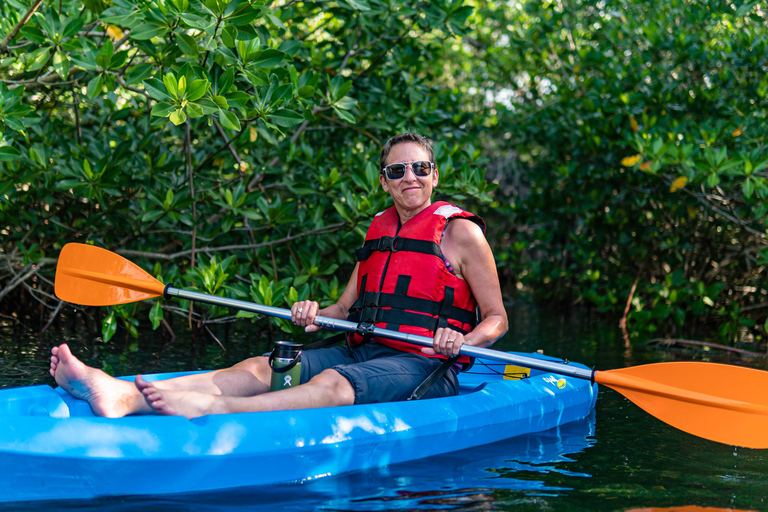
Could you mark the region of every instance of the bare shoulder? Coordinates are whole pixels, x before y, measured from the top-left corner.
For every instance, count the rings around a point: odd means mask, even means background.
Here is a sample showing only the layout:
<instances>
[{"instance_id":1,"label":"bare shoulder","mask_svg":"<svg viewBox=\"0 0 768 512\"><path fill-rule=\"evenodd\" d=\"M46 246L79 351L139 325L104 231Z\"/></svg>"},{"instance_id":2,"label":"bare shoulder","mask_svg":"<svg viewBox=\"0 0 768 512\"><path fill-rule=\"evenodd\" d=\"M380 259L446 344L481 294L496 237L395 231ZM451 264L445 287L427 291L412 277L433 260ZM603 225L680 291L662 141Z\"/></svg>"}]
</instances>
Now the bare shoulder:
<instances>
[{"instance_id":1,"label":"bare shoulder","mask_svg":"<svg viewBox=\"0 0 768 512\"><path fill-rule=\"evenodd\" d=\"M478 244L483 245L488 245L482 229L478 224L471 220L463 218L457 218L450 221L446 229L446 236L450 238L451 242L461 246Z\"/></svg>"},{"instance_id":2,"label":"bare shoulder","mask_svg":"<svg viewBox=\"0 0 768 512\"><path fill-rule=\"evenodd\" d=\"M459 278L466 279L472 274L472 267L478 267L483 268L489 266L494 266L493 257L488 243L484 235L482 228L472 221L464 218L452 219L446 228L446 232L441 245L441 249L445 257L451 264L454 271Z\"/></svg>"}]
</instances>

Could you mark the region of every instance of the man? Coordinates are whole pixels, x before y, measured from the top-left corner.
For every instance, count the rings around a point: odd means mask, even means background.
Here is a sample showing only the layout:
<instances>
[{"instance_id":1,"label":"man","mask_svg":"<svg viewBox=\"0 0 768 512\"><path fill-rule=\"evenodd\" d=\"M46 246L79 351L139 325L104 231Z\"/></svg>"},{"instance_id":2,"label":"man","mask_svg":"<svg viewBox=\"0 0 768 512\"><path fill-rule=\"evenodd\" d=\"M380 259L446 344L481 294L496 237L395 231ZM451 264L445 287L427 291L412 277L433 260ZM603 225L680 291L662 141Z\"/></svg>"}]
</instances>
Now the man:
<instances>
[{"instance_id":1,"label":"man","mask_svg":"<svg viewBox=\"0 0 768 512\"><path fill-rule=\"evenodd\" d=\"M432 203L431 196L440 179L430 141L419 135L407 132L391 138L381 151L379 181L395 202L393 207L375 216L363 247L357 251L358 262L338 303L321 310L317 301L300 301L291 306L292 320L310 333L320 328L312 324L316 316L357 320L433 337L433 348L420 348L379 338L370 339L352 336L349 345L303 352L301 385L268 394L271 371L266 357L250 358L228 369L150 383L138 376L135 385L112 377L77 360L65 344L52 350L51 372L58 384L75 396L88 401L95 414L113 417L139 412L154 412L191 418L207 414L313 408L406 399L417 386L439 368L447 357L457 356L463 344L487 347L506 332L508 326L493 255L484 235L482 219L446 203ZM452 360L444 366L450 366L429 389L426 398L458 394L458 365L468 360ZM474 306L480 309L480 322L474 326Z\"/></svg>"}]
</instances>

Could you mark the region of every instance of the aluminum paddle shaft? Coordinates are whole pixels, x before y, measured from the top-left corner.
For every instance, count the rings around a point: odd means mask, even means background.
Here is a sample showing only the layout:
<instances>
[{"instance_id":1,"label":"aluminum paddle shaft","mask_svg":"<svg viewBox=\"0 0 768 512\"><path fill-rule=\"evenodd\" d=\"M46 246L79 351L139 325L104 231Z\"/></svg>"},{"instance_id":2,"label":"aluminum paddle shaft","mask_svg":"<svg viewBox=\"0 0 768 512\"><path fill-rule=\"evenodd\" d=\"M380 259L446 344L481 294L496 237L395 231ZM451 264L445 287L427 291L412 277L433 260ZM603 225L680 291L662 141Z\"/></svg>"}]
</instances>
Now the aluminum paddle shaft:
<instances>
[{"instance_id":1,"label":"aluminum paddle shaft","mask_svg":"<svg viewBox=\"0 0 768 512\"><path fill-rule=\"evenodd\" d=\"M593 371L587 369L571 366L567 364L493 350L485 348L463 345L460 350L460 354L494 360L586 380L593 380ZM166 286L164 294L167 298L176 298L212 304L289 320L291 319L291 311L287 309L217 296ZM432 338L381 328L370 324L365 327L365 332L375 336L405 342L424 347L432 347L433 342ZM355 322L318 316L314 320L314 324L333 331L356 332L361 331L361 326Z\"/></svg>"}]
</instances>

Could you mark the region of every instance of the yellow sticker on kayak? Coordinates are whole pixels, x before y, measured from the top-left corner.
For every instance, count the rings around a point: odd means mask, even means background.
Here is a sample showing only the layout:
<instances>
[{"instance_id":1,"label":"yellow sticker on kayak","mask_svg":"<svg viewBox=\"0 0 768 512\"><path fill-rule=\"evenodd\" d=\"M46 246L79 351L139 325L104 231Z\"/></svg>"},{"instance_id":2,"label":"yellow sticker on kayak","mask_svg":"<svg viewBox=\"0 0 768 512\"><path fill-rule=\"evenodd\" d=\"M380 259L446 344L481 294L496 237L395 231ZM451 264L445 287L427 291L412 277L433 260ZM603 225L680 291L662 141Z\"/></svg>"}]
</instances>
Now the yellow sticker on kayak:
<instances>
[{"instance_id":1,"label":"yellow sticker on kayak","mask_svg":"<svg viewBox=\"0 0 768 512\"><path fill-rule=\"evenodd\" d=\"M503 378L506 380L519 380L530 377L531 368L527 368L514 365L506 365Z\"/></svg>"},{"instance_id":2,"label":"yellow sticker on kayak","mask_svg":"<svg viewBox=\"0 0 768 512\"><path fill-rule=\"evenodd\" d=\"M563 378L557 380L557 387L560 389L562 389L566 387L566 380Z\"/></svg>"}]
</instances>

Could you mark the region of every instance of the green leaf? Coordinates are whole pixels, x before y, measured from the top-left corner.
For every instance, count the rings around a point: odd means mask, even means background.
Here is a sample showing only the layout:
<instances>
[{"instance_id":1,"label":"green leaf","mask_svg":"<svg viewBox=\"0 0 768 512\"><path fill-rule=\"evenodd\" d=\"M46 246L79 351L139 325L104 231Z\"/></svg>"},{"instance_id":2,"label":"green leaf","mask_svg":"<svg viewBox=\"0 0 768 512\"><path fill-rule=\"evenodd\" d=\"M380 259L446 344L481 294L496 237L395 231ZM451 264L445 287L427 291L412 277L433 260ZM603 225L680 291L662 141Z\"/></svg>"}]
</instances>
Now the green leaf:
<instances>
[{"instance_id":1,"label":"green leaf","mask_svg":"<svg viewBox=\"0 0 768 512\"><path fill-rule=\"evenodd\" d=\"M177 89L178 98L184 98L186 95L187 81L186 76L183 75L179 77L178 82L178 91Z\"/></svg>"},{"instance_id":2,"label":"green leaf","mask_svg":"<svg viewBox=\"0 0 768 512\"><path fill-rule=\"evenodd\" d=\"M95 71L98 67L96 62L95 57L92 52L86 52L83 54L78 55L76 54L71 54L70 57L71 61L78 67L90 71Z\"/></svg>"},{"instance_id":3,"label":"green leaf","mask_svg":"<svg viewBox=\"0 0 768 512\"><path fill-rule=\"evenodd\" d=\"M237 44L238 31L236 27L231 25L227 25L222 31L220 35L222 42L226 48L232 48Z\"/></svg>"},{"instance_id":4,"label":"green leaf","mask_svg":"<svg viewBox=\"0 0 768 512\"><path fill-rule=\"evenodd\" d=\"M229 111L219 109L219 121L222 127L228 129L240 131L241 127L238 117L233 113Z\"/></svg>"},{"instance_id":5,"label":"green leaf","mask_svg":"<svg viewBox=\"0 0 768 512\"><path fill-rule=\"evenodd\" d=\"M103 86L103 79L102 75L98 75L91 80L88 85L87 90L87 97L92 100L101 94Z\"/></svg>"},{"instance_id":6,"label":"green leaf","mask_svg":"<svg viewBox=\"0 0 768 512\"><path fill-rule=\"evenodd\" d=\"M38 44L44 44L47 42L47 38L44 32L37 27L29 25L25 25L20 31L23 36L32 42Z\"/></svg>"},{"instance_id":7,"label":"green leaf","mask_svg":"<svg viewBox=\"0 0 768 512\"><path fill-rule=\"evenodd\" d=\"M273 24L277 27L286 30L286 26L283 23L281 19L270 13L267 14L267 19Z\"/></svg>"},{"instance_id":8,"label":"green leaf","mask_svg":"<svg viewBox=\"0 0 768 512\"><path fill-rule=\"evenodd\" d=\"M113 310L108 317L104 319L102 323L102 335L104 343L107 343L112 338L116 331L117 324L115 314Z\"/></svg>"},{"instance_id":9,"label":"green leaf","mask_svg":"<svg viewBox=\"0 0 768 512\"><path fill-rule=\"evenodd\" d=\"M110 60L114 54L114 45L110 38L106 38L100 50L99 54L107 56Z\"/></svg>"},{"instance_id":10,"label":"green leaf","mask_svg":"<svg viewBox=\"0 0 768 512\"><path fill-rule=\"evenodd\" d=\"M190 102L186 104L185 110L189 118L197 118L201 117L205 115L203 109L198 104Z\"/></svg>"},{"instance_id":11,"label":"green leaf","mask_svg":"<svg viewBox=\"0 0 768 512\"><path fill-rule=\"evenodd\" d=\"M46 48L41 48L33 52L28 58L28 62L32 62L27 69L29 71L36 71L40 69L47 64L49 57L50 57L51 47L44 47Z\"/></svg>"},{"instance_id":12,"label":"green leaf","mask_svg":"<svg viewBox=\"0 0 768 512\"><path fill-rule=\"evenodd\" d=\"M205 31L210 28L212 29L215 25L215 19L208 19L195 14L187 13L183 13L178 16L184 21L184 22L192 28Z\"/></svg>"},{"instance_id":13,"label":"green leaf","mask_svg":"<svg viewBox=\"0 0 768 512\"><path fill-rule=\"evenodd\" d=\"M196 101L204 96L208 88L208 81L205 79L197 79L192 82L187 92L186 97L187 101Z\"/></svg>"},{"instance_id":14,"label":"green leaf","mask_svg":"<svg viewBox=\"0 0 768 512\"><path fill-rule=\"evenodd\" d=\"M156 330L161 324L163 318L163 314L161 304L158 300L151 309L149 314L149 318L152 324L154 330Z\"/></svg>"},{"instance_id":15,"label":"green leaf","mask_svg":"<svg viewBox=\"0 0 768 512\"><path fill-rule=\"evenodd\" d=\"M172 73L167 73L163 78L163 83L171 98L178 100L179 99L178 82L174 74Z\"/></svg>"},{"instance_id":16,"label":"green leaf","mask_svg":"<svg viewBox=\"0 0 768 512\"><path fill-rule=\"evenodd\" d=\"M149 77L152 73L153 69L153 65L150 63L143 63L129 68L125 77L126 84L131 85L137 84Z\"/></svg>"},{"instance_id":17,"label":"green leaf","mask_svg":"<svg viewBox=\"0 0 768 512\"><path fill-rule=\"evenodd\" d=\"M185 122L187 118L187 116L183 109L178 109L170 114L169 117L170 121L174 123L174 125L179 125Z\"/></svg>"},{"instance_id":18,"label":"green leaf","mask_svg":"<svg viewBox=\"0 0 768 512\"><path fill-rule=\"evenodd\" d=\"M53 66L57 73L63 80L67 78L69 74L70 68L70 62L68 57L62 51L57 51L53 58Z\"/></svg>"},{"instance_id":19,"label":"green leaf","mask_svg":"<svg viewBox=\"0 0 768 512\"><path fill-rule=\"evenodd\" d=\"M332 202L334 208L339 214L343 219L350 223L353 223L352 219L351 219L346 210L345 206L341 203L337 201Z\"/></svg>"},{"instance_id":20,"label":"green leaf","mask_svg":"<svg viewBox=\"0 0 768 512\"><path fill-rule=\"evenodd\" d=\"M71 37L78 33L83 26L86 18L79 17L69 21L62 32L62 38L66 38Z\"/></svg>"},{"instance_id":21,"label":"green leaf","mask_svg":"<svg viewBox=\"0 0 768 512\"><path fill-rule=\"evenodd\" d=\"M94 175L89 162L88 160L83 160L83 169L85 176L89 179L93 179Z\"/></svg>"},{"instance_id":22,"label":"green leaf","mask_svg":"<svg viewBox=\"0 0 768 512\"><path fill-rule=\"evenodd\" d=\"M234 82L234 77L235 69L231 67L221 74L215 82L215 93L219 95L226 94Z\"/></svg>"},{"instance_id":23,"label":"green leaf","mask_svg":"<svg viewBox=\"0 0 768 512\"><path fill-rule=\"evenodd\" d=\"M176 105L166 102L157 102L153 107L151 111L152 116L163 117L167 117L173 112L177 109Z\"/></svg>"},{"instance_id":24,"label":"green leaf","mask_svg":"<svg viewBox=\"0 0 768 512\"><path fill-rule=\"evenodd\" d=\"M364 0L345 0L345 3L349 5L353 9L363 11L370 11L370 5Z\"/></svg>"},{"instance_id":25,"label":"green leaf","mask_svg":"<svg viewBox=\"0 0 768 512\"><path fill-rule=\"evenodd\" d=\"M176 34L176 40L179 47L184 54L193 57L197 57L199 54L198 45L194 38L189 35L185 33Z\"/></svg>"},{"instance_id":26,"label":"green leaf","mask_svg":"<svg viewBox=\"0 0 768 512\"><path fill-rule=\"evenodd\" d=\"M111 60L109 64L109 69L118 69L124 66L128 58L129 52L127 51L119 51L113 55Z\"/></svg>"},{"instance_id":27,"label":"green leaf","mask_svg":"<svg viewBox=\"0 0 768 512\"><path fill-rule=\"evenodd\" d=\"M0 161L10 161L15 160L21 157L20 152L15 148L8 146L0 146Z\"/></svg>"},{"instance_id":28,"label":"green leaf","mask_svg":"<svg viewBox=\"0 0 768 512\"><path fill-rule=\"evenodd\" d=\"M335 103L334 106L340 109L345 110L349 110L353 108L357 105L357 100L356 100L347 96L342 98Z\"/></svg>"},{"instance_id":29,"label":"green leaf","mask_svg":"<svg viewBox=\"0 0 768 512\"><path fill-rule=\"evenodd\" d=\"M163 83L159 80L155 78L150 78L143 82L146 92L154 99L160 101L166 101L172 99L170 95L167 94L166 89Z\"/></svg>"},{"instance_id":30,"label":"green leaf","mask_svg":"<svg viewBox=\"0 0 768 512\"><path fill-rule=\"evenodd\" d=\"M206 98L203 98L196 102L196 105L200 107L203 111L204 115L209 115L217 113L219 111L219 107L212 101Z\"/></svg>"},{"instance_id":31,"label":"green leaf","mask_svg":"<svg viewBox=\"0 0 768 512\"><path fill-rule=\"evenodd\" d=\"M300 114L288 109L280 109L272 113L267 117L278 126L287 127L291 127L303 122L304 118Z\"/></svg>"},{"instance_id":32,"label":"green leaf","mask_svg":"<svg viewBox=\"0 0 768 512\"><path fill-rule=\"evenodd\" d=\"M338 109L334 105L333 109L334 111L340 118L348 123L353 124L356 122L354 116L347 111Z\"/></svg>"},{"instance_id":33,"label":"green leaf","mask_svg":"<svg viewBox=\"0 0 768 512\"><path fill-rule=\"evenodd\" d=\"M285 54L277 50L272 49L268 49L258 53L251 61L249 64L257 68L271 68L277 66L282 61Z\"/></svg>"},{"instance_id":34,"label":"green leaf","mask_svg":"<svg viewBox=\"0 0 768 512\"><path fill-rule=\"evenodd\" d=\"M135 29L131 31L130 36L131 39L143 41L152 39L156 37L164 37L168 31L166 26L155 23L143 23Z\"/></svg>"},{"instance_id":35,"label":"green leaf","mask_svg":"<svg viewBox=\"0 0 768 512\"><path fill-rule=\"evenodd\" d=\"M754 191L754 182L752 177L751 176L747 178L746 178L744 182L742 187L743 193L746 198L750 198L752 195Z\"/></svg>"},{"instance_id":36,"label":"green leaf","mask_svg":"<svg viewBox=\"0 0 768 512\"><path fill-rule=\"evenodd\" d=\"M236 108L240 108L246 106L253 96L247 93L238 91L234 93L227 95L224 102Z\"/></svg>"},{"instance_id":37,"label":"green leaf","mask_svg":"<svg viewBox=\"0 0 768 512\"><path fill-rule=\"evenodd\" d=\"M101 14L104 9L104 4L103 0L83 0L83 3L87 9L97 15Z\"/></svg>"},{"instance_id":38,"label":"green leaf","mask_svg":"<svg viewBox=\"0 0 768 512\"><path fill-rule=\"evenodd\" d=\"M247 5L247 1L240 5L245 5L248 6L240 9L232 15L226 18L229 23L236 26L246 25L262 16L262 12L260 8L255 8Z\"/></svg>"},{"instance_id":39,"label":"green leaf","mask_svg":"<svg viewBox=\"0 0 768 512\"><path fill-rule=\"evenodd\" d=\"M307 98L313 96L315 92L315 90L312 86L306 85L304 85L298 89L298 96L301 98Z\"/></svg>"}]
</instances>

